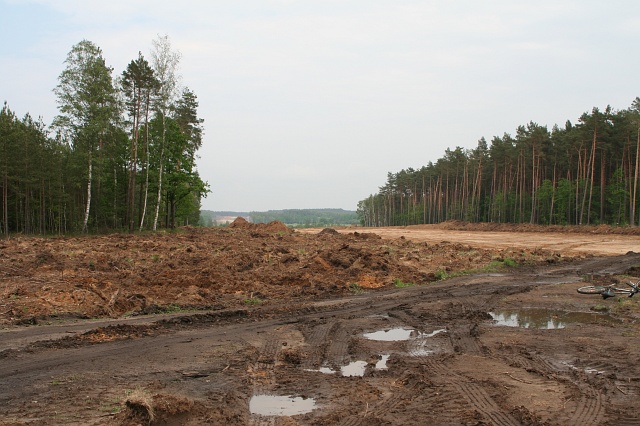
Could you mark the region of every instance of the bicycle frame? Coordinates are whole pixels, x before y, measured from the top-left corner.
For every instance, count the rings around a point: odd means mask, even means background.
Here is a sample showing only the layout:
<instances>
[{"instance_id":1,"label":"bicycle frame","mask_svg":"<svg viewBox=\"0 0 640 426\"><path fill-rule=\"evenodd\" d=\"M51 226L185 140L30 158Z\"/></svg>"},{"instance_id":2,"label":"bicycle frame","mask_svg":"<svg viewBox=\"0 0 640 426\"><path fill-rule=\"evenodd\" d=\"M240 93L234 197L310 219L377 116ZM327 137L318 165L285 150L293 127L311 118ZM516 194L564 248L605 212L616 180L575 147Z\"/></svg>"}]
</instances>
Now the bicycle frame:
<instances>
[{"instance_id":1,"label":"bicycle frame","mask_svg":"<svg viewBox=\"0 0 640 426\"><path fill-rule=\"evenodd\" d=\"M597 294L601 295L604 299L615 296L619 294L625 294L629 297L633 297L636 293L640 292L640 281L635 283L631 282L627 282L627 285L632 289L621 288L615 287L615 283L607 286L587 286L581 287L577 289L578 293L585 294Z\"/></svg>"}]
</instances>

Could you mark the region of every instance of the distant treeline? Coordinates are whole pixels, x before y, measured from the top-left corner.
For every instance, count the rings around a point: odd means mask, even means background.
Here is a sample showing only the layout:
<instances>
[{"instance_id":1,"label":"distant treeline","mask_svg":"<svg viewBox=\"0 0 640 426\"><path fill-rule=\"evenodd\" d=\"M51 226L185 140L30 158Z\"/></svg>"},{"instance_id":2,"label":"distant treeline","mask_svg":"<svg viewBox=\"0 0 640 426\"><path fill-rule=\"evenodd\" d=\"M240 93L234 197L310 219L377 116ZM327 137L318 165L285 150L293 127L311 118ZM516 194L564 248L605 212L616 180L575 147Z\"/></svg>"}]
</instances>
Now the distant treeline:
<instances>
[{"instance_id":1,"label":"distant treeline","mask_svg":"<svg viewBox=\"0 0 640 426\"><path fill-rule=\"evenodd\" d=\"M518 127L514 136L506 133L501 137L495 136L488 145L484 137L479 140L475 149L447 149L443 157L416 170L411 168L387 175L387 181L377 194L373 194L358 203L358 215L364 226L383 226L437 223L453 219L474 222L526 223L539 224L591 224L636 225L640 221L638 205L638 181L640 165L640 98L636 98L630 108L617 111L608 106L603 112L594 107L590 113L584 113L575 125L568 120L564 127L554 126L551 130L532 122Z\"/></svg>"},{"instance_id":2,"label":"distant treeline","mask_svg":"<svg viewBox=\"0 0 640 426\"><path fill-rule=\"evenodd\" d=\"M201 219L200 223L206 226L210 226L215 225L215 217L241 216L247 218L254 223L268 223L274 221L280 221L290 226L299 227L319 227L343 225L351 225L360 223L356 211L349 211L341 209L289 209L287 210L271 210L264 212L216 212L203 210L201 213Z\"/></svg>"}]
</instances>

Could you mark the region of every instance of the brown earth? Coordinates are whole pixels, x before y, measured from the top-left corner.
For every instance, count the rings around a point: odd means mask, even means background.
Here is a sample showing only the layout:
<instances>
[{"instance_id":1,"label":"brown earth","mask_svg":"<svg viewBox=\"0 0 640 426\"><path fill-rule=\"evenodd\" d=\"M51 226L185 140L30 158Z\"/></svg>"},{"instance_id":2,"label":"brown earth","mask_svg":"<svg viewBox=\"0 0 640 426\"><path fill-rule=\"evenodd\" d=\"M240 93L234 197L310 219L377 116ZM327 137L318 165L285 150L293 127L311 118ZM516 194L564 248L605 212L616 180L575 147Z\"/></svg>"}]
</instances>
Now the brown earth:
<instances>
[{"instance_id":1,"label":"brown earth","mask_svg":"<svg viewBox=\"0 0 640 426\"><path fill-rule=\"evenodd\" d=\"M553 228L455 223L409 227L291 231L282 224L255 225L238 220L227 228L185 228L173 233L46 238L14 237L0 242L0 425L207 424L289 425L300 424L388 425L403 424L464 425L639 425L637 409L640 392L640 306L637 298L585 296L574 291L586 281L616 283L640 279L640 237L636 228ZM259 414L261 395L291 397L287 402L312 404L309 413L281 415ZM385 341L366 338L371 332L380 332ZM407 340L387 341L391 335L400 335Z\"/></svg>"}]
</instances>

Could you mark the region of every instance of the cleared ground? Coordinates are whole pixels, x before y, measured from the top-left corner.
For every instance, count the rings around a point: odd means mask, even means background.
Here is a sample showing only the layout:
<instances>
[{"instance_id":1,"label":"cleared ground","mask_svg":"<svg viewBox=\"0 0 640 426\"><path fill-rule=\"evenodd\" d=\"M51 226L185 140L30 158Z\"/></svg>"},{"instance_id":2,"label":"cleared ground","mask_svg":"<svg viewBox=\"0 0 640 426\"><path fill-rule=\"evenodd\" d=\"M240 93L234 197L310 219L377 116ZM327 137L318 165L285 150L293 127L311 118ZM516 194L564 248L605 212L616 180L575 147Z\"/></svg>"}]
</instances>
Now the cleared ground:
<instances>
[{"instance_id":1,"label":"cleared ground","mask_svg":"<svg viewBox=\"0 0 640 426\"><path fill-rule=\"evenodd\" d=\"M0 424L116 424L383 425L406 424L463 425L639 425L637 408L640 391L640 300L579 295L575 290L585 282L608 283L640 279L640 237L609 229L559 233L552 229L472 230L465 224L396 228L289 231L278 224L258 226L238 222L230 229L184 229L173 234L62 238L17 238L0 241L0 384Z\"/></svg>"}]
</instances>

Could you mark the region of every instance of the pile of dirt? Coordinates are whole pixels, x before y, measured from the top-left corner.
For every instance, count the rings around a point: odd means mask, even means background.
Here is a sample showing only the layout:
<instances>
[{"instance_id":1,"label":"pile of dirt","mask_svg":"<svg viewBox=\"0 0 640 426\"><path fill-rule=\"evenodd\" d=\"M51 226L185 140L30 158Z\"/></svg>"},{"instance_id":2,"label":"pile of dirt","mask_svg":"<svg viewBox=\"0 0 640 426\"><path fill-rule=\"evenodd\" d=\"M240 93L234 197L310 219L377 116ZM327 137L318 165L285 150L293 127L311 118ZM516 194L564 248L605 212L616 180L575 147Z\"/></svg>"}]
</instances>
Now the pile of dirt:
<instances>
[{"instance_id":1,"label":"pile of dirt","mask_svg":"<svg viewBox=\"0 0 640 426\"><path fill-rule=\"evenodd\" d=\"M479 249L459 243L420 243L403 239L385 240L372 233L336 233L328 231L312 234L294 232L281 223L252 224L239 217L229 228L185 228L177 232L137 235L123 234L51 238L17 237L2 241L0 249L0 278L5 284L1 290L0 323L31 324L44 320L63 317L118 317L126 314L167 313L190 309L223 309L282 301L305 300L349 294L359 288L377 288L392 286L397 282L410 283L430 282L458 272L482 268L508 258L515 262L557 261L561 256L540 250L504 249Z\"/></svg>"},{"instance_id":2,"label":"pile of dirt","mask_svg":"<svg viewBox=\"0 0 640 426\"><path fill-rule=\"evenodd\" d=\"M294 231L288 227L280 221L273 221L266 224L262 223L255 224L249 222L242 217L237 217L233 222L229 224L229 228L236 229L241 229L257 231L267 233L290 233Z\"/></svg>"}]
</instances>

